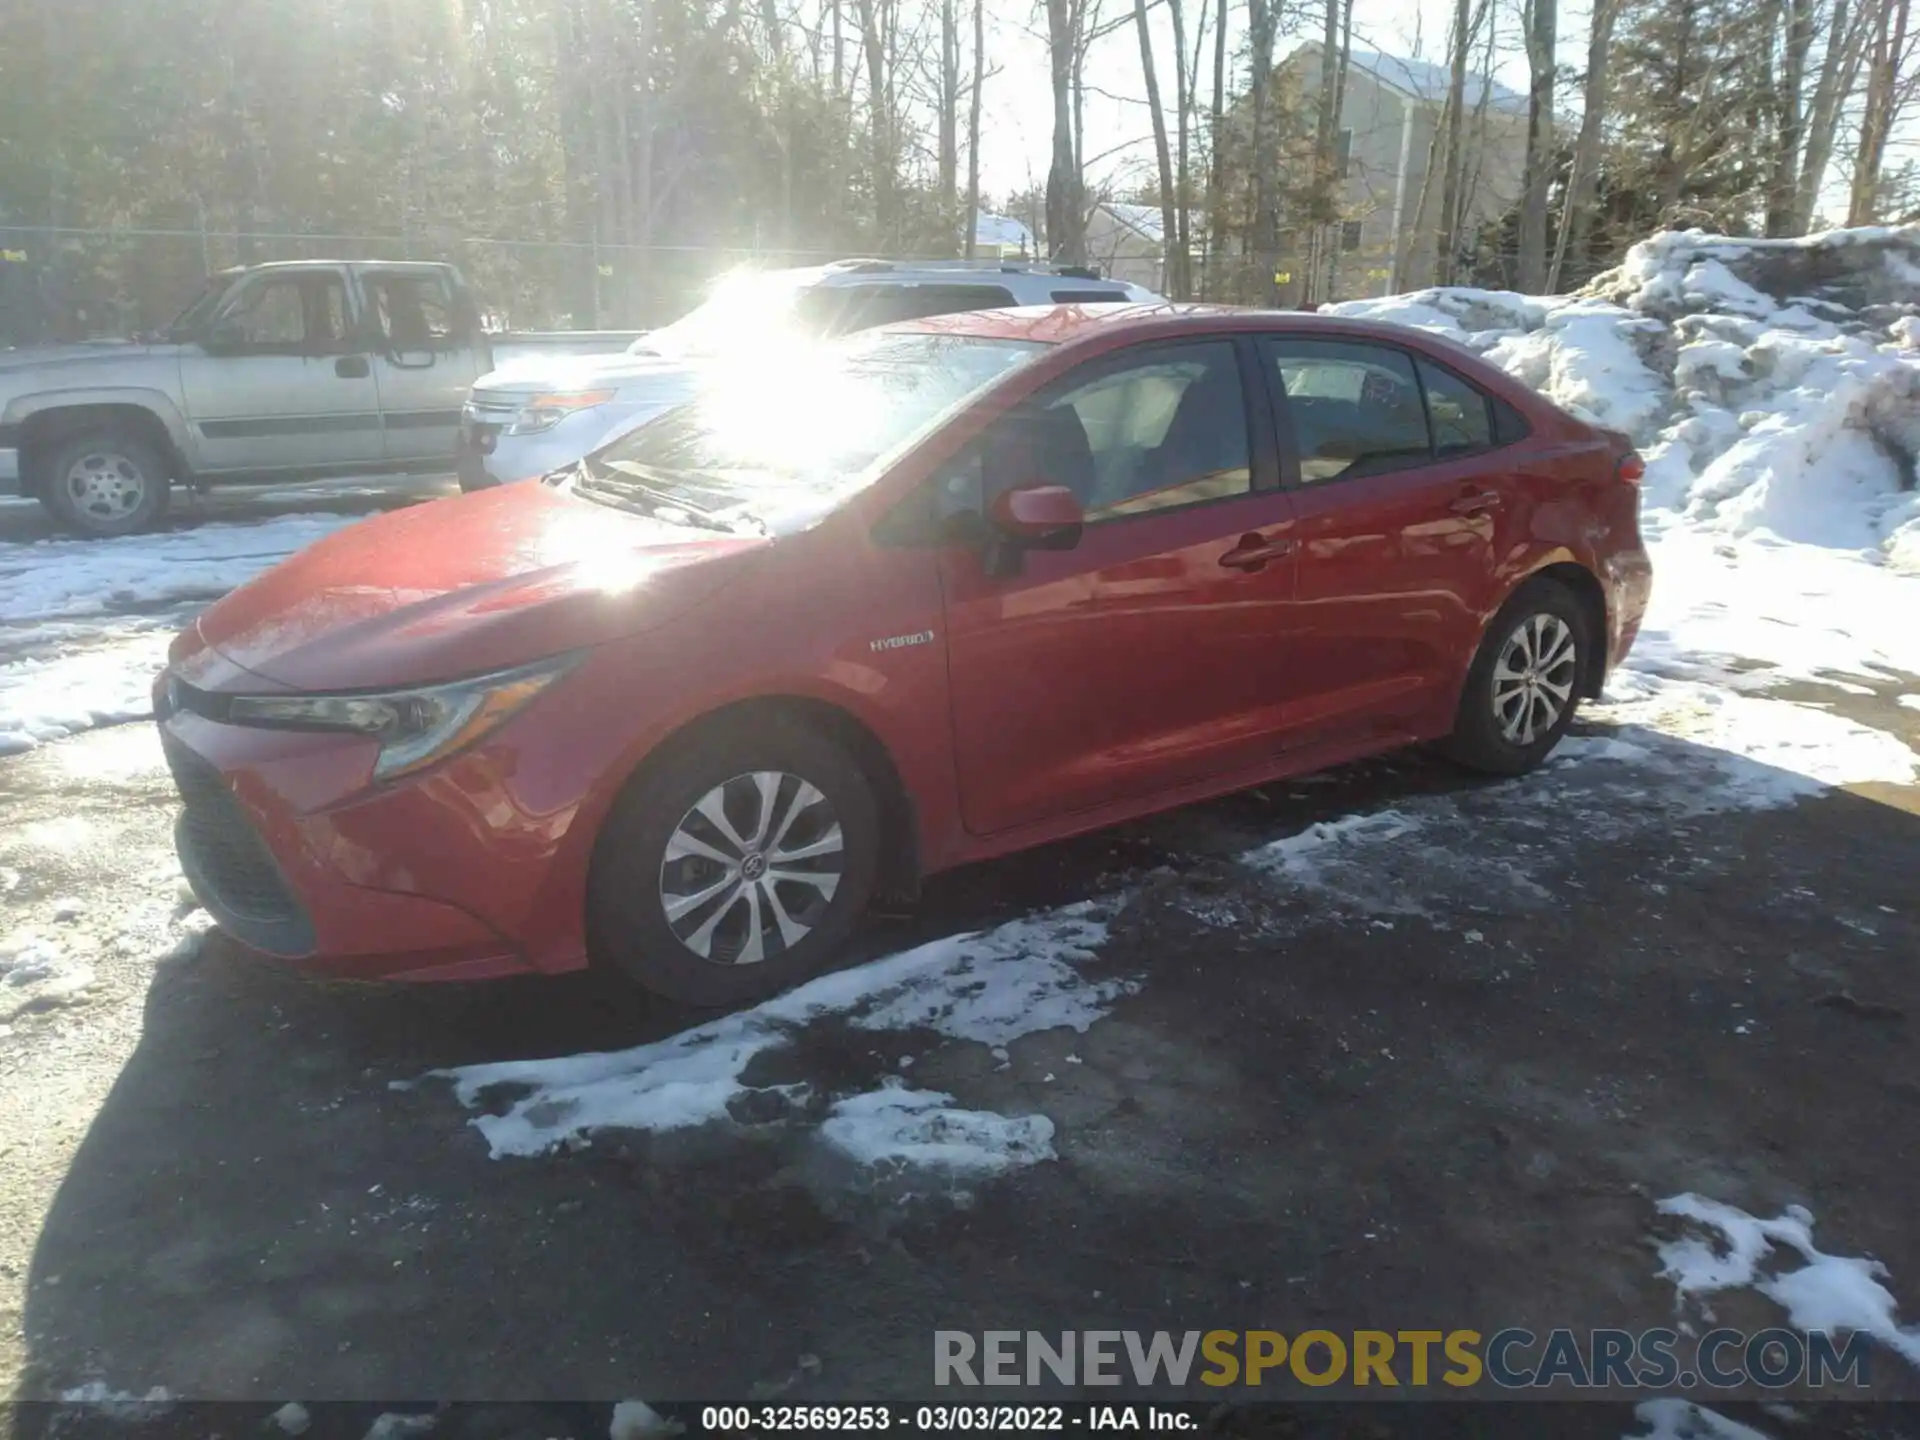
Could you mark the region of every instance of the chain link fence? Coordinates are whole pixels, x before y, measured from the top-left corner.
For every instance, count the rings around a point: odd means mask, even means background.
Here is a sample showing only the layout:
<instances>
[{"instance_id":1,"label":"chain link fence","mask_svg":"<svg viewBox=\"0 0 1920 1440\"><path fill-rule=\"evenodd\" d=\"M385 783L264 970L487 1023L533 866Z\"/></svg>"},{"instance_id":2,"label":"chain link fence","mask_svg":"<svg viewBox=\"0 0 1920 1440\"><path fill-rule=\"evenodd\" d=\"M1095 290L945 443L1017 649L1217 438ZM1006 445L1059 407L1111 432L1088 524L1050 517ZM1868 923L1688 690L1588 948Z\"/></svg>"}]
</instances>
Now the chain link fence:
<instances>
[{"instance_id":1,"label":"chain link fence","mask_svg":"<svg viewBox=\"0 0 1920 1440\"><path fill-rule=\"evenodd\" d=\"M231 265L307 259L448 261L459 267L478 296L490 330L630 329L666 323L693 307L716 277L738 267L773 268L814 264L844 257L838 252L707 246L604 246L588 243L465 237L454 234L384 235L257 233L154 229L80 229L0 226L0 347L127 336L164 327L185 306L208 274Z\"/></svg>"}]
</instances>

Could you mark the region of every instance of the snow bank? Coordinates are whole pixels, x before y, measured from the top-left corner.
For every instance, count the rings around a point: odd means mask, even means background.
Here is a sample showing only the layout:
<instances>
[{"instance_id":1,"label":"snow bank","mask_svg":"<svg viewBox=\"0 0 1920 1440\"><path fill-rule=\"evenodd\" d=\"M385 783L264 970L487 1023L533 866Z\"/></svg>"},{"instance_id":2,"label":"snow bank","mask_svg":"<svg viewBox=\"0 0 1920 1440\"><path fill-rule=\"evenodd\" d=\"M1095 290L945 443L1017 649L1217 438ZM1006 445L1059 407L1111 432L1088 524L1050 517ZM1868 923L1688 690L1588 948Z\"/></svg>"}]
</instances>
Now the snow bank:
<instances>
[{"instance_id":1,"label":"snow bank","mask_svg":"<svg viewBox=\"0 0 1920 1440\"><path fill-rule=\"evenodd\" d=\"M192 604L219 597L314 541L351 522L349 517L304 514L247 524L209 524L195 529L104 541L53 540L0 546L0 614L9 628L0 634L0 756L103 725L150 715L150 686L173 634L189 619Z\"/></svg>"},{"instance_id":2,"label":"snow bank","mask_svg":"<svg viewBox=\"0 0 1920 1440\"><path fill-rule=\"evenodd\" d=\"M1457 287L1322 307L1329 312L1415 325L1466 344L1579 416L1630 434L1647 456L1649 508L1671 510L1694 527L1731 537L1764 536L1864 554L1920 575L1920 494L1913 488L1920 461L1920 227L1839 231L1791 240L1748 240L1689 232L1665 232L1631 248L1624 263L1575 296L1542 298Z\"/></svg>"}]
</instances>

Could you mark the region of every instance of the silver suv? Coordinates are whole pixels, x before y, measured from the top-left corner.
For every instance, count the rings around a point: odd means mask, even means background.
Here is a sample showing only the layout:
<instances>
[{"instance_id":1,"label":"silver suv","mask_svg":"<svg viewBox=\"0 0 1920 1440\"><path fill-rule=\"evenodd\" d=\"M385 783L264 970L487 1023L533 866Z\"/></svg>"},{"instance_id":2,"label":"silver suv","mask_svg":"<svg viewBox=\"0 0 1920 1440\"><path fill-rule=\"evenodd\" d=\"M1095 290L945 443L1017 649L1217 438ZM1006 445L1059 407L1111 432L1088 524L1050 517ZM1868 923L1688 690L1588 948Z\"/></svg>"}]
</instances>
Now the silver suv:
<instances>
[{"instance_id":1,"label":"silver suv","mask_svg":"<svg viewBox=\"0 0 1920 1440\"><path fill-rule=\"evenodd\" d=\"M1137 285L1103 279L1091 270L1007 262L905 262L852 259L804 269L736 274L721 282L707 301L672 325L645 334L620 355L595 357L538 356L523 363L509 360L477 381L463 413L458 469L462 487L470 490L544 475L573 464L666 409L687 399L702 368L778 334L829 337L909 319L963 311L1032 305L1139 303L1161 298Z\"/></svg>"}]
</instances>

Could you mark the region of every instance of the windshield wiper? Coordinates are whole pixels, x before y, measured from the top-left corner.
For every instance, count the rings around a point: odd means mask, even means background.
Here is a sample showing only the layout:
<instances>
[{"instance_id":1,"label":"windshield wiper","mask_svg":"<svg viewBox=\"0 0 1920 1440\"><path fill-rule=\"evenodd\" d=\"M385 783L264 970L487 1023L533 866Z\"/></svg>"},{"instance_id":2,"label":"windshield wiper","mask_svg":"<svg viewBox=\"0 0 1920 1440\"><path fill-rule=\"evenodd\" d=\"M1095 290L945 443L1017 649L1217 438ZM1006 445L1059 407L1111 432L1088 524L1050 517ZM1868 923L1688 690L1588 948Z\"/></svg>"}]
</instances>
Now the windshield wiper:
<instances>
[{"instance_id":1,"label":"windshield wiper","mask_svg":"<svg viewBox=\"0 0 1920 1440\"><path fill-rule=\"evenodd\" d=\"M578 470L576 484L584 487L590 495L613 502L617 499L631 502L620 507L659 518L664 510L699 527L734 534L736 526L718 513L686 501L667 487L652 482L644 471L628 462L594 462L583 457Z\"/></svg>"}]
</instances>

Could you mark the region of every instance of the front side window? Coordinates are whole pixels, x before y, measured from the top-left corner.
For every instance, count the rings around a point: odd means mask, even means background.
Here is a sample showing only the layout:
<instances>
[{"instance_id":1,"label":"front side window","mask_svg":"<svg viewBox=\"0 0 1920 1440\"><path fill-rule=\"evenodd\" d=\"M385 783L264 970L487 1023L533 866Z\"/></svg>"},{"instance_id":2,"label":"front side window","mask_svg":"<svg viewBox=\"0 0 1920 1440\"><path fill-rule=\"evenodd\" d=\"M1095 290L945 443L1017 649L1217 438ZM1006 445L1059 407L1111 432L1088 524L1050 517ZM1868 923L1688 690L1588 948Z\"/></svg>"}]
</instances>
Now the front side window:
<instances>
[{"instance_id":1,"label":"front side window","mask_svg":"<svg viewBox=\"0 0 1920 1440\"><path fill-rule=\"evenodd\" d=\"M1179 507L1244 493L1251 488L1249 438L1236 351L1229 341L1157 348L1137 358L1092 362L1090 377L1070 377L997 426L988 451L988 484L994 490L1041 484L1065 485L1077 495L1090 522Z\"/></svg>"},{"instance_id":2,"label":"front side window","mask_svg":"<svg viewBox=\"0 0 1920 1440\"><path fill-rule=\"evenodd\" d=\"M975 310L1001 308L1016 304L1013 295L1004 286L971 284L932 284L928 285L896 285L864 287L861 298L849 306L842 325L848 331L872 328L898 322Z\"/></svg>"},{"instance_id":3,"label":"front side window","mask_svg":"<svg viewBox=\"0 0 1920 1440\"><path fill-rule=\"evenodd\" d=\"M650 421L590 458L571 484L582 497L656 513L677 522L782 533L808 525L874 478L876 461L1046 348L1037 342L961 336L878 332L805 349L775 348L760 356L742 355L703 374L697 398Z\"/></svg>"},{"instance_id":4,"label":"front side window","mask_svg":"<svg viewBox=\"0 0 1920 1440\"><path fill-rule=\"evenodd\" d=\"M323 354L340 352L347 345L347 304L343 279L336 273L275 276L247 286L235 296L219 324L237 326L237 342L247 350L263 354Z\"/></svg>"},{"instance_id":5,"label":"front side window","mask_svg":"<svg viewBox=\"0 0 1920 1440\"><path fill-rule=\"evenodd\" d=\"M1310 484L1403 468L1430 460L1433 451L1421 392L1410 356L1394 348L1358 342L1285 338L1264 342L1262 348L1279 381L1290 417L1302 483Z\"/></svg>"}]
</instances>

